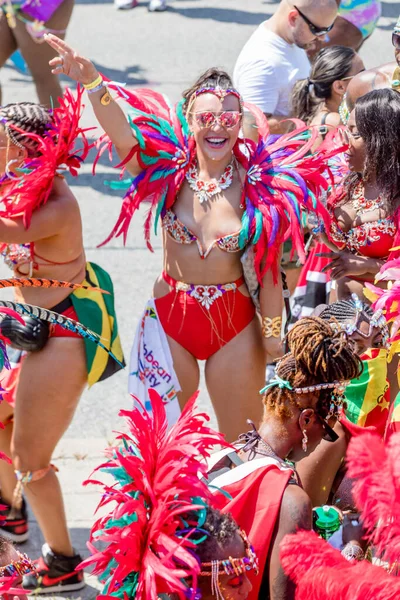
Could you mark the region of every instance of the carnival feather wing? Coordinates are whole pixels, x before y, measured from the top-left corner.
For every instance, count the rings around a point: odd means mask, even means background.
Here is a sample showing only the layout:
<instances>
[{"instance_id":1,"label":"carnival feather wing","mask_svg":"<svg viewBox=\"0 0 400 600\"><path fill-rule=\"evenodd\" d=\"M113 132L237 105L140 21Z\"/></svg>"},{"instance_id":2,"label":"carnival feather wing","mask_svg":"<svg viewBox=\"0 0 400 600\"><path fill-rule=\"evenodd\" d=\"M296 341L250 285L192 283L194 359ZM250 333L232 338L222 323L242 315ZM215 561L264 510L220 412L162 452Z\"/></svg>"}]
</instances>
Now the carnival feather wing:
<instances>
[{"instance_id":1,"label":"carnival feather wing","mask_svg":"<svg viewBox=\"0 0 400 600\"><path fill-rule=\"evenodd\" d=\"M125 417L130 433L120 433L120 447L112 450L111 461L99 468L113 477L115 485L103 487L107 496L107 504L114 503L114 509L96 522L93 539L106 544L105 549L100 552L91 547L95 554L85 563L94 565L97 573L101 572L106 582L104 594L113 597L129 597L141 600L153 600L161 592L174 593L183 600L186 588L183 579L189 576L196 578L199 572L199 564L193 554L194 543L190 538L191 534L201 523L205 502L214 503L214 496L200 476L206 471L205 462L215 444L226 445L222 436L205 425L206 416L195 411L195 397L189 402L177 423L168 432L165 410L161 397L153 390L149 390L152 407L152 415L139 408L129 411L121 411L121 416Z\"/></svg>"},{"instance_id":2,"label":"carnival feather wing","mask_svg":"<svg viewBox=\"0 0 400 600\"><path fill-rule=\"evenodd\" d=\"M298 532L297 534L286 536L281 545L281 563L286 573L296 584L296 600L350 600L397 600L400 596L400 580L390 575L382 568L365 561L346 561L339 551L333 548L325 541L312 532Z\"/></svg>"},{"instance_id":3,"label":"carnival feather wing","mask_svg":"<svg viewBox=\"0 0 400 600\"><path fill-rule=\"evenodd\" d=\"M69 171L71 175L76 176L81 164L88 154L90 147L85 134L90 129L84 129L79 125L83 109L82 101L83 89L78 87L75 96L68 88L59 100L59 107L53 110L52 119L45 134L41 136L23 131L16 126L9 124L10 128L22 133L36 143L38 149L37 156L26 159L20 168L18 177L9 178L6 174L0 182L1 200L5 210L0 211L0 216L10 218L22 216L25 228L28 229L33 211L47 202L51 194L54 177L60 168ZM79 149L74 148L79 137L82 144Z\"/></svg>"},{"instance_id":4,"label":"carnival feather wing","mask_svg":"<svg viewBox=\"0 0 400 600\"><path fill-rule=\"evenodd\" d=\"M236 157L247 173L244 192L245 200L245 208L239 242L243 248L249 243L255 244L255 268L260 282L267 269L272 268L276 281L278 270L278 259L282 244L290 236L301 260L304 259L304 250L302 216L302 210L315 212L326 224L329 218L327 211L320 197L328 189L329 172L328 159L343 150L343 145L339 146L331 139L331 144L326 146L322 152L312 154L311 150L317 133L296 120L294 131L279 137L268 135L259 139L258 144L246 139L249 152L241 153L236 149Z\"/></svg>"},{"instance_id":5,"label":"carnival feather wing","mask_svg":"<svg viewBox=\"0 0 400 600\"><path fill-rule=\"evenodd\" d=\"M146 243L151 251L152 249L150 241L153 218L155 232L159 218L166 209L172 206L194 152L194 143L180 103L176 106L171 106L163 95L149 90L139 90L133 93L123 89L119 86L111 83L110 88L114 90L120 98L129 104L128 121L132 130L132 149L126 158L114 167L121 170L120 180L124 175L126 165L134 156L137 160L142 172L128 180L128 188L123 200L121 211L116 224L101 246L109 242L112 238L122 236L125 244L131 220L134 214L143 203L150 203L144 226ZM112 142L105 134L98 142L98 158L107 150L112 160ZM94 170L97 163L97 158L94 163Z\"/></svg>"},{"instance_id":6,"label":"carnival feather wing","mask_svg":"<svg viewBox=\"0 0 400 600\"><path fill-rule=\"evenodd\" d=\"M353 493L357 506L361 510L363 523L371 542L376 549L378 554L391 564L400 560L400 434L395 433L391 436L386 446L383 441L378 435L368 434L354 438L350 442L347 454L348 474L350 478L355 480L353 487Z\"/></svg>"}]
</instances>

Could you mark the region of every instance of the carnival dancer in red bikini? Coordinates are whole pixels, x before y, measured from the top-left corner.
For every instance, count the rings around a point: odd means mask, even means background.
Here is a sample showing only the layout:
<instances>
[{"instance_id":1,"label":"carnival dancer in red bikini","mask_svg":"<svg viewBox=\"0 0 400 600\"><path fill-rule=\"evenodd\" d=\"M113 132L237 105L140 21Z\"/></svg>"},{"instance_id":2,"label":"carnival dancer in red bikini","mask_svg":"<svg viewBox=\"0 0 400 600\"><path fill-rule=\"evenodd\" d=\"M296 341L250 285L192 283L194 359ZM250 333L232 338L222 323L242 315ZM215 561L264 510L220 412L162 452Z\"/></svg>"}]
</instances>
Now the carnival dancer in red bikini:
<instances>
[{"instance_id":1,"label":"carnival dancer in red bikini","mask_svg":"<svg viewBox=\"0 0 400 600\"><path fill-rule=\"evenodd\" d=\"M290 233L303 256L299 204L312 207L312 199L325 184L321 173L324 168L324 148L318 157L306 155L314 140L300 142L293 133L278 139L268 137L268 127L262 113L256 111L261 135L260 144L239 138L243 108L241 98L227 74L211 68L184 95L184 99L173 109L160 94L147 90L132 93L104 81L92 63L54 36L47 36L48 42L61 56L51 61L54 73L63 73L86 86L98 120L133 178L118 222L109 238L120 235L126 236L132 215L145 199L155 214L155 227L160 220L163 226L164 268L154 287L154 298L148 302L133 348L130 369L130 391L146 400L141 387L157 387L167 403L170 421L174 422L188 399L199 387L199 360L204 360L206 383L221 429L232 441L249 415L257 421L260 416L258 392L265 380L266 352L275 357L281 354L282 295L278 267L281 244ZM110 88L131 105L130 122L110 93ZM261 307L261 324L244 277L250 271L255 300ZM150 209L145 224L146 239L149 243L152 213ZM229 396L229 411L225 404Z\"/></svg>"},{"instance_id":2,"label":"carnival dancer in red bikini","mask_svg":"<svg viewBox=\"0 0 400 600\"><path fill-rule=\"evenodd\" d=\"M29 102L4 106L0 110L0 226L1 252L15 279L10 282L16 289L16 304L26 303L61 313L60 324L70 318L81 321L89 329L102 336L100 345L91 345L90 340L82 340L78 330L65 329L56 324L49 325L35 316L41 316L40 309L24 318L22 323L12 318L4 318L0 324L0 333L12 344L14 355L9 354L14 368L1 372L1 385L6 390L0 408L0 421L7 425L0 432L0 450L12 458L12 465L0 460L0 474L2 517L0 532L15 541L22 542L28 539L28 521L23 489L39 524L46 543L35 574L25 577L23 585L32 591L54 592L79 589L84 585L82 573L74 572L81 559L72 547L67 526L60 486L51 461L53 451L70 423L84 388L111 375L122 366L123 358L118 336L111 278L105 271L93 263L87 263L83 246L81 217L78 203L62 174L64 169L75 176L90 147L79 124L82 110L80 92L76 97L67 91L58 108L51 112L42 106ZM82 139L82 149L75 148L77 138ZM57 280L71 283L57 286ZM109 356L104 348L115 357Z\"/></svg>"}]
</instances>

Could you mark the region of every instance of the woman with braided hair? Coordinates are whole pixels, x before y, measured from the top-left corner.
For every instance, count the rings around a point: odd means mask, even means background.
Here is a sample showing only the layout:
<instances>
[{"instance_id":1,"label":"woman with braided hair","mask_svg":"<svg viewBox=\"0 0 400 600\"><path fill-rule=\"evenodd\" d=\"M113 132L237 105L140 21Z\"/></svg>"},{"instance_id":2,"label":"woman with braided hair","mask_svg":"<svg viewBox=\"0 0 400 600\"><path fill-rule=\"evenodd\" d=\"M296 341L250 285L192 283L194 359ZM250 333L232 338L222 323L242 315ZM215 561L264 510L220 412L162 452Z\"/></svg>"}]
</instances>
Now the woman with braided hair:
<instances>
[{"instance_id":1,"label":"woman with braided hair","mask_svg":"<svg viewBox=\"0 0 400 600\"><path fill-rule=\"evenodd\" d=\"M55 32L63 38L70 20L75 0L47 0L40 2L33 0L0 0L0 69L16 50L20 50L34 81L39 101L46 106L57 105L58 99L63 93L58 79L47 70L48 61L55 55L53 51L44 41L44 33L49 32ZM0 87L0 104L2 104L2 95Z\"/></svg>"},{"instance_id":2,"label":"woman with braided hair","mask_svg":"<svg viewBox=\"0 0 400 600\"><path fill-rule=\"evenodd\" d=\"M294 600L294 588L281 569L279 557L279 545L285 534L301 529L311 529L311 501L299 482L293 463L313 452L322 439L332 442L338 438L332 428L340 415L343 388L347 381L360 376L362 365L345 333L333 329L329 323L317 317L308 317L297 322L287 336L289 351L279 362L276 369L276 376L262 391L263 395L264 413L260 427L240 436L234 451L228 449L215 454L210 462L209 481L229 494L231 499L226 499L223 511L230 512L236 521L251 538L260 563L261 576L258 580L249 576L254 588L248 597L252 600L264 598Z\"/></svg>"},{"instance_id":3,"label":"woman with braided hair","mask_svg":"<svg viewBox=\"0 0 400 600\"><path fill-rule=\"evenodd\" d=\"M312 500L314 506L321 506L330 501L337 502L340 508L347 509L353 506L351 498L351 485L345 477L344 459L351 436L360 434L373 428L383 438L390 419L392 400L396 395L398 387L396 378L391 378L388 372L388 347L389 333L388 326L381 310L373 311L369 305L360 301L357 295L353 294L352 298L327 305L321 305L314 311L321 318L329 322L336 330L345 332L363 364L363 375L347 384L345 394L345 417L334 427L339 439L333 444L327 444L323 439L313 454L301 460L296 466L304 487Z\"/></svg>"},{"instance_id":4,"label":"woman with braided hair","mask_svg":"<svg viewBox=\"0 0 400 600\"><path fill-rule=\"evenodd\" d=\"M108 274L98 266L87 262L83 246L81 217L78 203L61 172L67 170L74 175L88 152L88 144L79 123L81 114L81 95L74 96L68 91L58 107L51 114L45 107L32 103L10 104L0 108L0 251L15 277L20 278L22 287L15 287L16 301L55 310L65 318L72 318L101 336L101 340L119 362L123 362L115 315L112 283ZM0 531L14 541L22 542L28 539L28 525L25 501L22 496L23 487L44 536L43 558L37 562L37 573L24 578L24 588L55 592L80 589L84 584L82 572L74 572L81 560L72 547L65 516L61 490L51 458L55 448L71 421L84 388L113 374L122 367L97 345L92 347L75 333L30 317L24 317L25 327L11 318L1 321L1 332L16 350L11 359L14 369L2 372L1 383L6 392L0 407L0 421L7 425L0 432L0 450L12 458L12 465L0 460L0 477L2 516ZM82 148L74 149L77 137L82 139ZM56 286L51 280L71 283Z\"/></svg>"}]
</instances>

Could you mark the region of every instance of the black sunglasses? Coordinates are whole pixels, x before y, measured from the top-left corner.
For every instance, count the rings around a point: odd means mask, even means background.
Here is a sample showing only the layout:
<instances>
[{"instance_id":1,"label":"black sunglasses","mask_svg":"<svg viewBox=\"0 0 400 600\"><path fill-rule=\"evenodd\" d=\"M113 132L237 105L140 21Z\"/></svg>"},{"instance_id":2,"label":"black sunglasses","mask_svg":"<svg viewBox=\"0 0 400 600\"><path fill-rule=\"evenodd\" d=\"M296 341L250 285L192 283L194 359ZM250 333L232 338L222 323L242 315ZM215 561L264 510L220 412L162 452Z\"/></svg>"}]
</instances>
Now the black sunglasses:
<instances>
[{"instance_id":1,"label":"black sunglasses","mask_svg":"<svg viewBox=\"0 0 400 600\"><path fill-rule=\"evenodd\" d=\"M398 50L400 50L400 33L393 32L392 35L392 45Z\"/></svg>"},{"instance_id":2,"label":"black sunglasses","mask_svg":"<svg viewBox=\"0 0 400 600\"><path fill-rule=\"evenodd\" d=\"M309 20L307 16L299 9L298 9L294 4L293 7L307 24L312 34L316 36L322 36L326 34L331 31L334 25L334 23L331 25L327 27L323 28L317 26Z\"/></svg>"},{"instance_id":3,"label":"black sunglasses","mask_svg":"<svg viewBox=\"0 0 400 600\"><path fill-rule=\"evenodd\" d=\"M315 414L317 418L321 424L324 430L324 434L322 438L324 440L330 442L334 442L338 440L339 436L322 416L315 412Z\"/></svg>"}]
</instances>

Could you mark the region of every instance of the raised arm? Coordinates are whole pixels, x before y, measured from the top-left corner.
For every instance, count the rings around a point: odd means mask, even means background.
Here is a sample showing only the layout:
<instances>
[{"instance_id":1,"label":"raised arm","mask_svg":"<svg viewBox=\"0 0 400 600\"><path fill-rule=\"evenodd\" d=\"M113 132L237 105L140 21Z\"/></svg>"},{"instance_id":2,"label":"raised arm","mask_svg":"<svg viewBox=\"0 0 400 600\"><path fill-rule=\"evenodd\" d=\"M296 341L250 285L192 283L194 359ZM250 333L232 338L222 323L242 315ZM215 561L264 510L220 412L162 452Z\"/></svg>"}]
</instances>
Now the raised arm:
<instances>
[{"instance_id":1,"label":"raised arm","mask_svg":"<svg viewBox=\"0 0 400 600\"><path fill-rule=\"evenodd\" d=\"M122 109L116 101L112 99L110 103L103 105L102 100L106 92L105 87L101 87L98 91L88 94L98 122L110 138L121 160L125 160L137 142L132 130ZM44 40L60 55L50 60L53 74L63 74L84 86L92 83L99 78L99 74L93 63L88 59L80 55L72 48L62 40L51 34L47 34ZM134 176L139 174L141 169L135 157L126 164L127 170Z\"/></svg>"}]
</instances>

